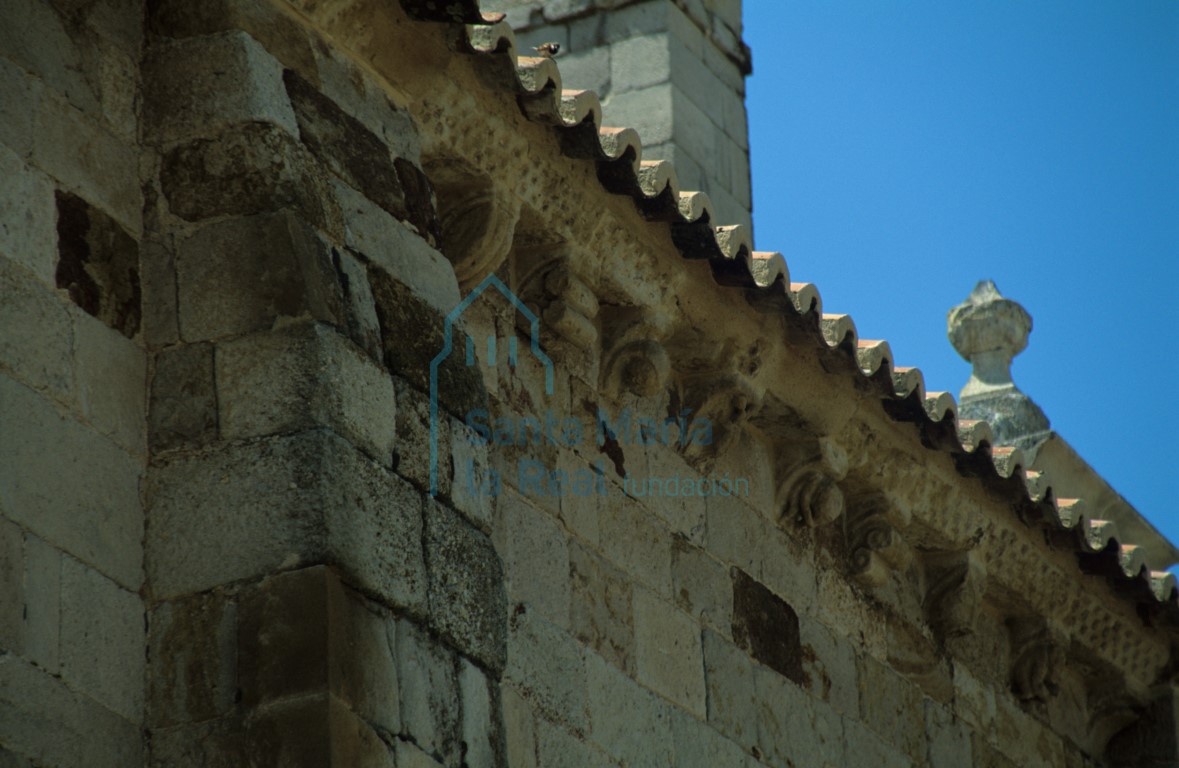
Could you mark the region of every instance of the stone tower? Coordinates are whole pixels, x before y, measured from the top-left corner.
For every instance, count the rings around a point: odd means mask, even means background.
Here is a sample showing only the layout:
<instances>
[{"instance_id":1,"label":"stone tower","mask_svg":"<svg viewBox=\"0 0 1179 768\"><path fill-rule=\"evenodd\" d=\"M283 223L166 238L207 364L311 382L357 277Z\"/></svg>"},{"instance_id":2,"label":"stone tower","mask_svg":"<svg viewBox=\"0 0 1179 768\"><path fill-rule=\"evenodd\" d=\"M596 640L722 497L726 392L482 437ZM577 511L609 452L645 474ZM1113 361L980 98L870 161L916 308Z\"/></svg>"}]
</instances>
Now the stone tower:
<instances>
[{"instance_id":1,"label":"stone tower","mask_svg":"<svg viewBox=\"0 0 1179 768\"><path fill-rule=\"evenodd\" d=\"M748 133L745 104L745 78L752 70L750 49L742 40L741 0L498 0L484 3L485 8L505 11L523 49L550 41L560 44L558 59L565 89L593 90L602 98L605 125L635 127L643 139L643 160L672 160L682 189L704 191L714 204L719 224L752 224Z\"/></svg>"}]
</instances>

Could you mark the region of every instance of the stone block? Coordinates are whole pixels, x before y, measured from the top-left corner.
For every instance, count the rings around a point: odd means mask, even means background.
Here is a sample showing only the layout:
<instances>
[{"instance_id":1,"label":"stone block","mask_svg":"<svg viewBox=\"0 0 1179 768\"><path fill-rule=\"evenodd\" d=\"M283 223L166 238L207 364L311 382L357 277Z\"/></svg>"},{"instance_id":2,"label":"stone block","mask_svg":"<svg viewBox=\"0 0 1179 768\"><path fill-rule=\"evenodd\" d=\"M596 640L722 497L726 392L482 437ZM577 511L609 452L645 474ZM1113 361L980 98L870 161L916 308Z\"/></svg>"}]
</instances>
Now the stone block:
<instances>
[{"instance_id":1,"label":"stone block","mask_svg":"<svg viewBox=\"0 0 1179 768\"><path fill-rule=\"evenodd\" d=\"M634 623L636 654L636 668L638 681L695 715L706 718L706 691L703 660L699 626L686 614L645 590L638 590L634 595Z\"/></svg>"},{"instance_id":2,"label":"stone block","mask_svg":"<svg viewBox=\"0 0 1179 768\"><path fill-rule=\"evenodd\" d=\"M0 254L23 266L35 275L47 286L53 286L56 255L54 245L56 236L53 185L45 175L27 166L12 150L0 145ZM0 121L7 119L0 112ZM0 63L0 78L3 71Z\"/></svg>"},{"instance_id":3,"label":"stone block","mask_svg":"<svg viewBox=\"0 0 1179 768\"><path fill-rule=\"evenodd\" d=\"M47 393L58 401L70 402L73 394L72 350L73 324L66 305L48 286L38 280L33 273L7 258L0 257L0 293L5 299L0 305L0 324L6 331L0 338L0 365L29 386Z\"/></svg>"},{"instance_id":4,"label":"stone block","mask_svg":"<svg viewBox=\"0 0 1179 768\"><path fill-rule=\"evenodd\" d=\"M638 131L644 146L653 145L677 139L673 118L673 86L669 83L662 83L654 86L612 95L603 103L603 125L631 127Z\"/></svg>"},{"instance_id":5,"label":"stone block","mask_svg":"<svg viewBox=\"0 0 1179 768\"><path fill-rule=\"evenodd\" d=\"M487 481L490 467L488 442L480 440L475 431L457 419L451 419L449 431L450 438L450 453L449 460L452 476L458 480L452 483L448 499L459 512L463 513L469 521L482 531L488 533L492 531L493 511L497 498Z\"/></svg>"},{"instance_id":6,"label":"stone block","mask_svg":"<svg viewBox=\"0 0 1179 768\"><path fill-rule=\"evenodd\" d=\"M864 723L897 749L915 759L925 754L925 731L924 698L919 689L893 670L870 656L862 655L857 659L857 669L861 717Z\"/></svg>"},{"instance_id":7,"label":"stone block","mask_svg":"<svg viewBox=\"0 0 1179 768\"><path fill-rule=\"evenodd\" d=\"M613 43L610 47L610 83L612 96L629 91L642 89L669 81L672 77L672 59L667 33L660 33L632 37Z\"/></svg>"},{"instance_id":8,"label":"stone block","mask_svg":"<svg viewBox=\"0 0 1179 768\"><path fill-rule=\"evenodd\" d=\"M970 731L962 721L954 717L951 712L931 700L925 699L925 718L927 738L927 752L926 759L931 767L947 765L972 765L971 742Z\"/></svg>"},{"instance_id":9,"label":"stone block","mask_svg":"<svg viewBox=\"0 0 1179 768\"><path fill-rule=\"evenodd\" d=\"M328 247L311 228L291 214L282 213L225 220L205 226L181 244L177 260L179 323L181 337L186 341L200 341L272 328L276 320L307 316L335 325L344 320L343 295Z\"/></svg>"},{"instance_id":10,"label":"stone block","mask_svg":"<svg viewBox=\"0 0 1179 768\"><path fill-rule=\"evenodd\" d=\"M146 492L149 503L146 562L156 596L162 599L305 564L329 562L339 565L350 581L393 605L420 612L425 607L425 579L421 548L421 510L419 497L408 486L329 433L313 432L227 447L197 456L182 456L159 463L149 474Z\"/></svg>"},{"instance_id":11,"label":"stone block","mask_svg":"<svg viewBox=\"0 0 1179 768\"><path fill-rule=\"evenodd\" d=\"M234 123L269 122L294 135L298 135L298 127L282 81L283 66L248 34L241 31L228 32L173 41L150 49L143 64L144 102L147 107L145 122L146 133L155 143L166 144L189 138L209 136Z\"/></svg>"},{"instance_id":12,"label":"stone block","mask_svg":"<svg viewBox=\"0 0 1179 768\"><path fill-rule=\"evenodd\" d=\"M446 332L443 316L409 286L391 277L384 269L370 264L369 278L375 300L383 338L385 361L389 371L403 377L414 387L425 394L430 392L431 364L438 357L437 378L437 403L440 413L444 410L460 418L478 408L486 408L487 394L480 367L465 365L462 326L456 322L450 333L452 346L446 358L439 357L445 348Z\"/></svg>"},{"instance_id":13,"label":"stone block","mask_svg":"<svg viewBox=\"0 0 1179 768\"><path fill-rule=\"evenodd\" d=\"M760 765L757 760L742 750L736 743L725 738L710 726L679 710L674 710L671 715L671 734L674 747L674 764L678 768L715 768L719 766L730 766L734 768L755 768Z\"/></svg>"},{"instance_id":14,"label":"stone block","mask_svg":"<svg viewBox=\"0 0 1179 768\"><path fill-rule=\"evenodd\" d=\"M458 284L449 261L417 233L369 199L339 180L333 180L332 187L338 206L345 215L345 243L352 249L362 254L392 277L406 286L436 311L445 315L455 308L460 300Z\"/></svg>"},{"instance_id":15,"label":"stone block","mask_svg":"<svg viewBox=\"0 0 1179 768\"><path fill-rule=\"evenodd\" d=\"M578 644L558 628L520 604L512 609L509 624L507 663L504 674L505 685L514 687L541 713L550 719L565 724L583 733L588 726L584 651Z\"/></svg>"},{"instance_id":16,"label":"stone block","mask_svg":"<svg viewBox=\"0 0 1179 768\"><path fill-rule=\"evenodd\" d=\"M102 433L133 454L145 455L147 446L145 410L147 377L145 353L137 344L118 332L79 312L75 323L74 348L76 363L77 400L81 415Z\"/></svg>"},{"instance_id":17,"label":"stone block","mask_svg":"<svg viewBox=\"0 0 1179 768\"><path fill-rule=\"evenodd\" d=\"M755 577L761 574L761 562L763 554L763 542L767 526L766 519L735 496L708 496L705 501L706 521L705 549L724 563L738 568Z\"/></svg>"},{"instance_id":18,"label":"stone block","mask_svg":"<svg viewBox=\"0 0 1179 768\"><path fill-rule=\"evenodd\" d=\"M94 93L85 77L84 55L63 19L52 5L34 0L9 0L0 9L0 48L7 58L25 69L80 109L93 113L97 104Z\"/></svg>"},{"instance_id":19,"label":"stone block","mask_svg":"<svg viewBox=\"0 0 1179 768\"><path fill-rule=\"evenodd\" d=\"M219 591L215 591L158 605L149 614L148 631L147 724L155 730L188 723L212 720L230 715L233 710L239 690L238 669L238 604Z\"/></svg>"},{"instance_id":20,"label":"stone block","mask_svg":"<svg viewBox=\"0 0 1179 768\"><path fill-rule=\"evenodd\" d=\"M135 239L142 231L143 198L138 177L138 152L132 144L116 137L103 128L100 122L74 108L52 92L46 92L38 102L34 143L34 163L59 182L61 187L79 196L107 214Z\"/></svg>"},{"instance_id":21,"label":"stone block","mask_svg":"<svg viewBox=\"0 0 1179 768\"><path fill-rule=\"evenodd\" d=\"M56 674L60 670L61 648L62 563L66 556L36 536L25 534L24 558L23 655L40 667Z\"/></svg>"},{"instance_id":22,"label":"stone block","mask_svg":"<svg viewBox=\"0 0 1179 768\"><path fill-rule=\"evenodd\" d=\"M559 498L559 517L569 531L595 547L600 544L601 519L604 509L614 501L610 498L623 492L610 482L604 482L606 494L566 494ZM561 451L558 457L558 467L573 476L581 470L588 469L596 474L599 458L587 459L579 455Z\"/></svg>"},{"instance_id":23,"label":"stone block","mask_svg":"<svg viewBox=\"0 0 1179 768\"><path fill-rule=\"evenodd\" d=\"M658 497L649 493L646 503L656 515L663 519L674 533L695 544L703 544L706 518L704 497L696 495L693 486L693 495L685 495L668 481L679 480L695 483L702 477L682 459L673 449L655 445L643 448L647 454L647 472L650 479L658 478L664 481L664 492ZM669 495L669 487L675 487L679 495Z\"/></svg>"},{"instance_id":24,"label":"stone block","mask_svg":"<svg viewBox=\"0 0 1179 768\"><path fill-rule=\"evenodd\" d=\"M524 603L551 622L564 628L568 626L570 611L570 555L565 533L553 519L538 510L525 499L510 491L496 508L505 530L501 538L505 543L504 557L505 575L508 597L511 601Z\"/></svg>"},{"instance_id":25,"label":"stone block","mask_svg":"<svg viewBox=\"0 0 1179 768\"><path fill-rule=\"evenodd\" d=\"M671 596L671 547L672 537L670 531L645 508L622 495L609 500L600 519L602 548L609 559L660 594Z\"/></svg>"},{"instance_id":26,"label":"stone block","mask_svg":"<svg viewBox=\"0 0 1179 768\"><path fill-rule=\"evenodd\" d=\"M542 719L538 721L537 734L537 746L538 764L547 768L608 768L619 764L603 752L587 743L576 735L559 726ZM635 765L642 764L636 761Z\"/></svg>"},{"instance_id":27,"label":"stone block","mask_svg":"<svg viewBox=\"0 0 1179 768\"><path fill-rule=\"evenodd\" d=\"M265 708L248 721L245 736L247 761L241 764L287 766L294 768L309 768L313 766L346 765L361 768L394 768L394 756L376 732L338 700L328 694L286 701Z\"/></svg>"},{"instance_id":28,"label":"stone block","mask_svg":"<svg viewBox=\"0 0 1179 768\"><path fill-rule=\"evenodd\" d=\"M35 136L35 120L44 87L41 81L34 78L21 67L5 58L0 58L0 143L6 146L20 158L27 160L32 156Z\"/></svg>"},{"instance_id":29,"label":"stone block","mask_svg":"<svg viewBox=\"0 0 1179 768\"><path fill-rule=\"evenodd\" d=\"M843 716L859 718L859 701L855 647L846 639L833 633L807 614L799 614L800 640L803 646L802 659L802 670L805 677L809 679L812 692L831 705L833 709Z\"/></svg>"},{"instance_id":30,"label":"stone block","mask_svg":"<svg viewBox=\"0 0 1179 768\"><path fill-rule=\"evenodd\" d=\"M145 240L140 246L140 275L142 290L142 317L143 341L149 349L176 343L179 339L175 258L171 248L153 240Z\"/></svg>"},{"instance_id":31,"label":"stone block","mask_svg":"<svg viewBox=\"0 0 1179 768\"><path fill-rule=\"evenodd\" d=\"M503 763L499 753L502 744L500 721L496 715L500 703L492 697L493 688L481 670L465 659L460 657L458 677L459 689L462 702L462 722L463 764L472 768L495 768Z\"/></svg>"},{"instance_id":32,"label":"stone block","mask_svg":"<svg viewBox=\"0 0 1179 768\"><path fill-rule=\"evenodd\" d=\"M708 161L708 166L714 166L719 158L715 155L716 135L722 131L706 110L694 102L679 86L672 84L670 98L673 111L671 117L673 125L671 138L688 154L702 162ZM729 176L725 174L720 177L727 186ZM714 81L714 87L718 89L723 88L719 83Z\"/></svg>"},{"instance_id":33,"label":"stone block","mask_svg":"<svg viewBox=\"0 0 1179 768\"><path fill-rule=\"evenodd\" d=\"M396 657L402 726L402 732L432 757L447 765L456 765L461 752L460 691L458 682L457 658L418 626L400 619L396 624Z\"/></svg>"},{"instance_id":34,"label":"stone block","mask_svg":"<svg viewBox=\"0 0 1179 768\"><path fill-rule=\"evenodd\" d=\"M575 90L591 90L603 97L612 91L610 47L604 46L580 50L571 50L559 60L563 87Z\"/></svg>"},{"instance_id":35,"label":"stone block","mask_svg":"<svg viewBox=\"0 0 1179 768\"><path fill-rule=\"evenodd\" d=\"M747 750L757 744L757 705L751 693L754 689L753 663L747 655L724 637L710 630L704 630L702 640L707 690L707 722L728 738Z\"/></svg>"},{"instance_id":36,"label":"stone block","mask_svg":"<svg viewBox=\"0 0 1179 768\"><path fill-rule=\"evenodd\" d=\"M803 549L789 534L762 517L754 523L761 532L759 544L760 580L774 592L787 600L800 613L814 613L817 596L816 567L809 552Z\"/></svg>"},{"instance_id":37,"label":"stone block","mask_svg":"<svg viewBox=\"0 0 1179 768\"><path fill-rule=\"evenodd\" d=\"M489 539L449 508L431 499L427 499L424 512L424 541L431 625L455 644L460 651L494 670L503 669L506 654L507 608L502 564Z\"/></svg>"},{"instance_id":38,"label":"stone block","mask_svg":"<svg viewBox=\"0 0 1179 768\"><path fill-rule=\"evenodd\" d=\"M590 19L589 21L603 27L599 33L601 42L613 42L633 37L661 32L667 29L669 10L673 7L671 3L659 2L641 2L622 7L604 16L604 27L599 19Z\"/></svg>"},{"instance_id":39,"label":"stone block","mask_svg":"<svg viewBox=\"0 0 1179 768\"><path fill-rule=\"evenodd\" d=\"M315 322L298 322L276 330L252 334L218 344L215 371L220 434L223 439L236 440L322 427L329 428L383 465L390 463L395 441L395 399L393 383L387 374L334 329Z\"/></svg>"},{"instance_id":40,"label":"stone block","mask_svg":"<svg viewBox=\"0 0 1179 768\"><path fill-rule=\"evenodd\" d=\"M93 569L67 556L62 560L61 583L61 624L60 628L61 670L64 679L111 710L136 723L142 722L144 699L143 691L145 634L144 609L139 596L120 587Z\"/></svg>"},{"instance_id":41,"label":"stone block","mask_svg":"<svg viewBox=\"0 0 1179 768\"><path fill-rule=\"evenodd\" d=\"M442 414L432 423L429 396L396 375L393 379L397 402L396 419L396 436L397 444L393 462L395 471L422 491L429 492L431 485L431 423L435 424L437 429L437 491L440 498L449 498L452 493L452 463L444 459L452 453L450 430L451 421Z\"/></svg>"},{"instance_id":42,"label":"stone block","mask_svg":"<svg viewBox=\"0 0 1179 768\"><path fill-rule=\"evenodd\" d=\"M569 553L571 596L570 624L573 634L607 660L622 670L633 673L635 668L635 648L633 594L632 583L627 575L581 543L573 541Z\"/></svg>"},{"instance_id":43,"label":"stone block","mask_svg":"<svg viewBox=\"0 0 1179 768\"><path fill-rule=\"evenodd\" d=\"M702 624L726 635L730 633L733 607L732 581L728 569L703 550L677 538L672 543L672 570L673 596L676 604Z\"/></svg>"},{"instance_id":44,"label":"stone block","mask_svg":"<svg viewBox=\"0 0 1179 768\"><path fill-rule=\"evenodd\" d=\"M142 463L29 389L6 377L0 377L0 422L6 425L0 432L0 486L6 490L0 501L0 512L33 533L105 573L125 588L137 591L142 581L142 558L143 518L139 494Z\"/></svg>"},{"instance_id":45,"label":"stone block","mask_svg":"<svg viewBox=\"0 0 1179 768\"><path fill-rule=\"evenodd\" d=\"M138 245L114 219L82 198L69 193L57 192L56 197L58 259L55 272L55 287L65 290L75 305L129 339L137 335L141 322L141 296Z\"/></svg>"},{"instance_id":46,"label":"stone block","mask_svg":"<svg viewBox=\"0 0 1179 768\"><path fill-rule=\"evenodd\" d=\"M214 379L213 344L198 343L164 349L155 354L150 390L148 414L149 444L154 454L174 448L194 448L211 442L217 438L217 400Z\"/></svg>"},{"instance_id":47,"label":"stone block","mask_svg":"<svg viewBox=\"0 0 1179 768\"><path fill-rule=\"evenodd\" d=\"M71 690L62 680L41 670L12 654L0 654L0 741L8 751L28 759L35 765L83 765L95 768L122 768L144 764L143 740L139 724L121 717L89 697Z\"/></svg>"},{"instance_id":48,"label":"stone block","mask_svg":"<svg viewBox=\"0 0 1179 768\"><path fill-rule=\"evenodd\" d=\"M294 137L272 124L255 122L231 126L207 139L196 139L179 145L163 154L160 167L160 187L171 213L187 221L196 221L228 215L252 215L290 209L315 225L341 235L343 226L326 175Z\"/></svg>"},{"instance_id":49,"label":"stone block","mask_svg":"<svg viewBox=\"0 0 1179 768\"><path fill-rule=\"evenodd\" d=\"M670 722L672 708L657 697L600 657L591 653L586 656L587 693L590 723L589 736L592 741L625 765L671 765L673 753Z\"/></svg>"},{"instance_id":50,"label":"stone block","mask_svg":"<svg viewBox=\"0 0 1179 768\"><path fill-rule=\"evenodd\" d=\"M5 519L0 517L0 650L21 653L24 648L24 626L25 594L24 581L25 575L24 534L21 528Z\"/></svg>"},{"instance_id":51,"label":"stone block","mask_svg":"<svg viewBox=\"0 0 1179 768\"><path fill-rule=\"evenodd\" d=\"M903 753L896 749L865 725L857 720L846 719L843 721L844 749L846 756L854 756L857 765L873 766L873 768L911 768L912 762ZM976 766L981 764L976 762Z\"/></svg>"},{"instance_id":52,"label":"stone block","mask_svg":"<svg viewBox=\"0 0 1179 768\"><path fill-rule=\"evenodd\" d=\"M974 676L964 664L955 664L953 668L954 698L953 707L954 715L971 727L972 731L982 736L984 740L993 738L997 713L995 691L990 685Z\"/></svg>"},{"instance_id":53,"label":"stone block","mask_svg":"<svg viewBox=\"0 0 1179 768\"><path fill-rule=\"evenodd\" d=\"M382 348L379 322L376 315L375 301L367 277L367 269L364 263L348 250L333 248L332 253L335 266L339 274L344 296L344 305L347 334L365 353L378 362L382 360Z\"/></svg>"},{"instance_id":54,"label":"stone block","mask_svg":"<svg viewBox=\"0 0 1179 768\"><path fill-rule=\"evenodd\" d=\"M767 588L739 569L732 570L733 586L733 605L732 634L737 645L751 654L753 658L799 685L809 685L811 681L803 670L803 650L800 639L798 616L791 606Z\"/></svg>"},{"instance_id":55,"label":"stone block","mask_svg":"<svg viewBox=\"0 0 1179 768\"><path fill-rule=\"evenodd\" d=\"M536 739L536 719L529 704L513 686L500 686L501 696L506 764L512 768L537 768Z\"/></svg>"},{"instance_id":56,"label":"stone block","mask_svg":"<svg viewBox=\"0 0 1179 768\"><path fill-rule=\"evenodd\" d=\"M316 58L309 30L293 15L268 3L259 3L252 0L211 0L197 4L176 0L156 0L147 9L146 29L165 38L195 37L227 32L244 31L260 43L265 50L289 68L302 72L314 71Z\"/></svg>"},{"instance_id":57,"label":"stone block","mask_svg":"<svg viewBox=\"0 0 1179 768\"><path fill-rule=\"evenodd\" d=\"M398 740L395 747L396 765L400 768L441 768L442 764L436 761L429 755L410 742Z\"/></svg>"}]
</instances>

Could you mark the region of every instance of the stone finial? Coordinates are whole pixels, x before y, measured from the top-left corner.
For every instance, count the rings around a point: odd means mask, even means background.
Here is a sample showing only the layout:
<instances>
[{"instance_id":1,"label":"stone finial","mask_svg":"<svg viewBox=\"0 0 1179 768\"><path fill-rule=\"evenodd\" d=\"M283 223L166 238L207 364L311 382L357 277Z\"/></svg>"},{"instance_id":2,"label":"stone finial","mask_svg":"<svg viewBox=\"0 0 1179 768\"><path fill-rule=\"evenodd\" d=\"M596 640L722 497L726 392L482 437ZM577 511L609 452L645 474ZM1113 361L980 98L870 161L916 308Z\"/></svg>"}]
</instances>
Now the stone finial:
<instances>
[{"instance_id":1,"label":"stone finial","mask_svg":"<svg viewBox=\"0 0 1179 768\"><path fill-rule=\"evenodd\" d=\"M956 350L973 365L971 377L960 393L959 418L987 420L1000 444L1025 446L1038 443L1048 436L1049 421L1040 408L1014 384L1010 370L1011 360L1026 348L1033 320L1021 305L1002 296L993 281L980 281L964 302L949 311L947 321L947 333Z\"/></svg>"}]
</instances>

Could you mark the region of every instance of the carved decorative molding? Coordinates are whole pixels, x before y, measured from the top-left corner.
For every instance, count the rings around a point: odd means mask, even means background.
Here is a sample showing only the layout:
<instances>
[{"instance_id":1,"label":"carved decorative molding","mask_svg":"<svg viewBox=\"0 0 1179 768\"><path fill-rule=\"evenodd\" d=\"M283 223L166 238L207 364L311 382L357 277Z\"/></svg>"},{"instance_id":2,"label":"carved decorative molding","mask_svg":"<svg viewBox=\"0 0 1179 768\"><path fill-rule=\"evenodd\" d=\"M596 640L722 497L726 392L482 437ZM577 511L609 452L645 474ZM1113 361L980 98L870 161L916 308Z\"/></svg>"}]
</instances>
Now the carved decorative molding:
<instances>
[{"instance_id":1,"label":"carved decorative molding","mask_svg":"<svg viewBox=\"0 0 1179 768\"><path fill-rule=\"evenodd\" d=\"M739 373L699 375L691 378L682 387L681 404L683 408L681 413L685 420L710 424L712 440L705 442L694 440L685 442L680 450L686 460L698 466L710 464L744 430L750 419L757 411L761 398L748 378Z\"/></svg>"},{"instance_id":2,"label":"carved decorative molding","mask_svg":"<svg viewBox=\"0 0 1179 768\"><path fill-rule=\"evenodd\" d=\"M588 350L596 345L599 337L596 321L599 309L598 300L591 287L573 271L569 252L562 248L555 253L546 255L534 261L520 282L519 293L521 299L541 317L542 329L579 349Z\"/></svg>"},{"instance_id":3,"label":"carved decorative molding","mask_svg":"<svg viewBox=\"0 0 1179 768\"><path fill-rule=\"evenodd\" d=\"M1042 617L1019 617L1007 621L1011 643L1011 682L1013 691L1020 701L1046 703L1059 692L1060 675L1065 663L1065 652L1064 637Z\"/></svg>"},{"instance_id":4,"label":"carved decorative molding","mask_svg":"<svg viewBox=\"0 0 1179 768\"><path fill-rule=\"evenodd\" d=\"M608 318L603 318L604 328L602 386L605 391L616 396L624 392L643 398L654 395L666 388L671 372L670 357L660 341L662 335L653 323L648 322L643 311L636 308L614 310Z\"/></svg>"},{"instance_id":5,"label":"carved decorative molding","mask_svg":"<svg viewBox=\"0 0 1179 768\"><path fill-rule=\"evenodd\" d=\"M900 534L899 528L907 522L907 515L900 514L893 510L885 499L877 495L859 496L850 502L845 516L850 556L850 569L853 577L863 585L874 588L884 585L889 579L889 574L895 570L904 570L911 564L912 558L911 550Z\"/></svg>"},{"instance_id":6,"label":"carved decorative molding","mask_svg":"<svg viewBox=\"0 0 1179 768\"><path fill-rule=\"evenodd\" d=\"M847 453L830 438L820 438L809 455L787 464L780 470L777 497L780 520L816 528L835 521L845 510L845 499L837 483L846 476L848 469Z\"/></svg>"},{"instance_id":7,"label":"carved decorative molding","mask_svg":"<svg viewBox=\"0 0 1179 768\"><path fill-rule=\"evenodd\" d=\"M986 568L981 558L973 551L933 552L925 554L924 560L927 583L924 605L929 624L940 637L947 639L973 634L986 586Z\"/></svg>"},{"instance_id":8,"label":"carved decorative molding","mask_svg":"<svg viewBox=\"0 0 1179 768\"><path fill-rule=\"evenodd\" d=\"M448 161L435 161L426 165L426 173L435 189L443 238L442 251L452 264L461 290L468 291L501 265L511 249L516 226L520 216L521 202L508 191L498 188L490 178L472 171L459 163Z\"/></svg>"}]
</instances>

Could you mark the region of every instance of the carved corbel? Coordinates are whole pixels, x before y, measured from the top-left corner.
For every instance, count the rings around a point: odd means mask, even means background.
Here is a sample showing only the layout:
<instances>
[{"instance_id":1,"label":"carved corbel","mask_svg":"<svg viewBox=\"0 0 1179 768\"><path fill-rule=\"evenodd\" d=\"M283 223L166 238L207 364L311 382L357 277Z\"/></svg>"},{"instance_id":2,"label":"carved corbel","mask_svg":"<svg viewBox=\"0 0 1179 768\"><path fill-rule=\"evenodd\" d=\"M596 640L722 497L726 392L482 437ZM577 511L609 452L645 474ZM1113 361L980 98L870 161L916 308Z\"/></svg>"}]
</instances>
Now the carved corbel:
<instances>
[{"instance_id":1,"label":"carved corbel","mask_svg":"<svg viewBox=\"0 0 1179 768\"><path fill-rule=\"evenodd\" d=\"M615 396L627 393L640 397L648 397L662 391L667 385L671 371L670 357L660 341L662 334L654 324L648 321L640 308L614 311L604 326L603 364L601 374L601 383L604 391Z\"/></svg>"},{"instance_id":2,"label":"carved corbel","mask_svg":"<svg viewBox=\"0 0 1179 768\"><path fill-rule=\"evenodd\" d=\"M888 583L890 572L904 570L912 563L911 551L898 530L908 518L893 511L886 500L878 496L859 497L850 504L845 518L850 552L850 569L854 578L866 587L876 588Z\"/></svg>"},{"instance_id":3,"label":"carved corbel","mask_svg":"<svg viewBox=\"0 0 1179 768\"><path fill-rule=\"evenodd\" d=\"M1060 677L1065 661L1064 637L1042 617L1021 617L1007 620L1012 652L1011 680L1012 690L1021 702L1033 702L1046 703L1059 692Z\"/></svg>"},{"instance_id":4,"label":"carved corbel","mask_svg":"<svg viewBox=\"0 0 1179 768\"><path fill-rule=\"evenodd\" d=\"M520 200L509 191L498 187L490 178L454 161L434 161L426 165L425 171L435 189L443 238L442 251L451 263L462 291L469 291L504 262L511 248L521 209Z\"/></svg>"},{"instance_id":5,"label":"carved corbel","mask_svg":"<svg viewBox=\"0 0 1179 768\"><path fill-rule=\"evenodd\" d=\"M760 403L760 396L748 378L738 373L695 376L685 384L681 401L683 405L679 419L692 424L692 436L708 435L708 439L693 439L681 441L681 453L690 464L708 464L725 450L744 429Z\"/></svg>"},{"instance_id":6,"label":"carved corbel","mask_svg":"<svg viewBox=\"0 0 1179 768\"><path fill-rule=\"evenodd\" d=\"M844 496L837 483L846 476L848 469L847 453L830 438L825 437L818 440L814 451L801 459L789 462L780 470L777 497L777 506L780 511L780 521L788 521L809 527L818 527L835 521L844 512L845 504Z\"/></svg>"},{"instance_id":7,"label":"carved corbel","mask_svg":"<svg viewBox=\"0 0 1179 768\"><path fill-rule=\"evenodd\" d=\"M973 634L986 586L986 566L973 550L957 552L937 552L927 553L924 558L927 586L924 606L930 626L944 640Z\"/></svg>"},{"instance_id":8,"label":"carved corbel","mask_svg":"<svg viewBox=\"0 0 1179 768\"><path fill-rule=\"evenodd\" d=\"M579 349L589 349L596 344L599 336L596 321L599 309L597 297L587 283L572 270L569 254L562 250L533 261L520 283L519 293L523 301L535 311L541 319L542 329Z\"/></svg>"}]
</instances>

